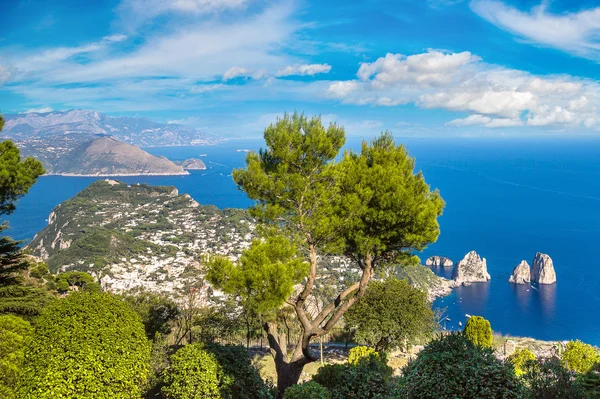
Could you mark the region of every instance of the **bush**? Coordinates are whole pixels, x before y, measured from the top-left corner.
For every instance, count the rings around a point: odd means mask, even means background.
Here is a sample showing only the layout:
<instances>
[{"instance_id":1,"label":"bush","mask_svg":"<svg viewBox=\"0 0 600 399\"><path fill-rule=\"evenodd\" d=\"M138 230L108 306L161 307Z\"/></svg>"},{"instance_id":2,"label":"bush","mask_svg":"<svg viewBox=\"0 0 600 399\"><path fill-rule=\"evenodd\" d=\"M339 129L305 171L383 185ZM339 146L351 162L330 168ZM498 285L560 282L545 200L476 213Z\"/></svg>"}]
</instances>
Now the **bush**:
<instances>
[{"instance_id":1,"label":"bush","mask_svg":"<svg viewBox=\"0 0 600 399\"><path fill-rule=\"evenodd\" d=\"M376 351L387 351L403 347L408 343L413 343L418 339L432 336L436 326L434 313L427 298L427 294L419 289L413 287L405 280L398 280L394 278L389 278L384 281L373 281L368 285L365 295L354 304L344 316L346 322L349 327L356 329L355 338L358 342L362 342L374 347ZM430 271L420 266L425 270Z\"/></svg>"},{"instance_id":2,"label":"bush","mask_svg":"<svg viewBox=\"0 0 600 399\"><path fill-rule=\"evenodd\" d=\"M476 345L484 347L492 347L493 339L492 331L491 326L489 321L482 317L478 316L471 316L468 320L465 326L464 331L465 335Z\"/></svg>"},{"instance_id":3,"label":"bush","mask_svg":"<svg viewBox=\"0 0 600 399\"><path fill-rule=\"evenodd\" d=\"M330 399L331 397L328 390L319 384L313 381L311 381L300 385L296 385L291 387L286 390L284 395L284 399Z\"/></svg>"},{"instance_id":4,"label":"bush","mask_svg":"<svg viewBox=\"0 0 600 399\"><path fill-rule=\"evenodd\" d=\"M30 325L30 323L14 315L4 315L0 317L0 395L5 398L12 398L14 394L14 389L18 382L22 371L22 364L24 357L24 347L26 342L30 337L33 331Z\"/></svg>"},{"instance_id":5,"label":"bush","mask_svg":"<svg viewBox=\"0 0 600 399\"><path fill-rule=\"evenodd\" d=\"M139 387L147 377L150 346L145 334L143 325L138 315L117 297L106 293L77 292L50 304L36 322L33 338L26 348L25 365L22 392L22 399L60 399L64 398L95 399L128 399L140 397Z\"/></svg>"},{"instance_id":6,"label":"bush","mask_svg":"<svg viewBox=\"0 0 600 399\"><path fill-rule=\"evenodd\" d=\"M415 360L410 362L403 370L403 376L400 380L399 398L409 399L444 398L479 399L503 399L522 398L523 386L514 373L512 365L498 360L491 349L475 345L464 334L456 333L436 338L432 341L420 352Z\"/></svg>"},{"instance_id":7,"label":"bush","mask_svg":"<svg viewBox=\"0 0 600 399\"><path fill-rule=\"evenodd\" d=\"M162 391L167 399L221 399L220 390L220 380L222 371L214 355L204 350L202 345L197 343L187 345L180 349L172 356L171 365L165 372L164 377L164 385Z\"/></svg>"},{"instance_id":8,"label":"bush","mask_svg":"<svg viewBox=\"0 0 600 399\"><path fill-rule=\"evenodd\" d=\"M394 384L392 384L392 369L387 364L387 357L383 354L372 354L367 357L363 357L355 364L350 364L328 365L321 367L315 376L313 376L313 380L327 389L333 399L361 398L362 399L387 399L392 396L394 388Z\"/></svg>"},{"instance_id":9,"label":"bush","mask_svg":"<svg viewBox=\"0 0 600 399\"><path fill-rule=\"evenodd\" d=\"M221 397L228 399L269 399L271 396L269 390L261 378L259 372L252 364L248 350L244 347L231 345L223 346L215 344L206 345L205 350L213 355L221 368L222 374L220 385Z\"/></svg>"},{"instance_id":10,"label":"bush","mask_svg":"<svg viewBox=\"0 0 600 399\"><path fill-rule=\"evenodd\" d=\"M372 348L364 346L356 346L350 350L348 358L348 364L353 365L357 365L361 359L366 358L372 355L379 356L379 354Z\"/></svg>"},{"instance_id":11,"label":"bush","mask_svg":"<svg viewBox=\"0 0 600 399\"><path fill-rule=\"evenodd\" d=\"M563 367L559 359L554 358L544 360L530 361L525 364L525 372L522 377L527 389L526 399L583 399L585 396L582 388L575 381L571 372Z\"/></svg>"},{"instance_id":12,"label":"bush","mask_svg":"<svg viewBox=\"0 0 600 399\"><path fill-rule=\"evenodd\" d=\"M600 399L600 363L596 363L589 371L581 375L577 378L577 382L585 394L586 399Z\"/></svg>"},{"instance_id":13,"label":"bush","mask_svg":"<svg viewBox=\"0 0 600 399\"><path fill-rule=\"evenodd\" d=\"M527 362L532 361L536 359L535 355L527 349L517 349L514 353L507 358L507 361L511 363L514 367L516 376L519 376L523 375L525 371L525 366Z\"/></svg>"},{"instance_id":14,"label":"bush","mask_svg":"<svg viewBox=\"0 0 600 399\"><path fill-rule=\"evenodd\" d=\"M567 343L566 347L561 359L563 366L570 370L580 373L585 373L589 371L595 363L600 362L600 356L594 347L578 340L576 341L571 341Z\"/></svg>"}]
</instances>

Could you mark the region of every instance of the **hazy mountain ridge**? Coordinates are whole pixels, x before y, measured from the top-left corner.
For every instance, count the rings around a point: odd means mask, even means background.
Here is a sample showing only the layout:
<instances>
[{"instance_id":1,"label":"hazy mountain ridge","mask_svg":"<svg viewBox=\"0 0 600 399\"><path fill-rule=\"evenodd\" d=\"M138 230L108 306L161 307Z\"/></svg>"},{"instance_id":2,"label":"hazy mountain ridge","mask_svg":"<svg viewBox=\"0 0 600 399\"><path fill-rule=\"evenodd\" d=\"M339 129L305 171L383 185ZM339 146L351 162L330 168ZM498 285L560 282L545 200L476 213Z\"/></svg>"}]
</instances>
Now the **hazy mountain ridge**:
<instances>
[{"instance_id":1,"label":"hazy mountain ridge","mask_svg":"<svg viewBox=\"0 0 600 399\"><path fill-rule=\"evenodd\" d=\"M82 110L70 110L45 113L13 114L4 115L6 122L1 136L16 140L28 140L34 138L51 138L70 135L78 137L92 136L99 134L110 135L126 143L142 147L199 145L214 144L220 141L217 137L197 130L193 128L177 124L166 124L153 121L147 118L125 117L111 117L96 111Z\"/></svg>"}]
</instances>

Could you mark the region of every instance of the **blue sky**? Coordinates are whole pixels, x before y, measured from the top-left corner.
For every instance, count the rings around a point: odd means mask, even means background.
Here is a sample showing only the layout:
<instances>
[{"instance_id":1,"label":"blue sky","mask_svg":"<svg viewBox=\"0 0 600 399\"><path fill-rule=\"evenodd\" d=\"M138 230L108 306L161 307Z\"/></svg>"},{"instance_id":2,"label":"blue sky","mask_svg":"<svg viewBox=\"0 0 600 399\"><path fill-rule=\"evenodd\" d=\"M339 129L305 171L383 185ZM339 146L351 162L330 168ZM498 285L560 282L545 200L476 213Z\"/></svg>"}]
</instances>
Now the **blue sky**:
<instances>
[{"instance_id":1,"label":"blue sky","mask_svg":"<svg viewBox=\"0 0 600 399\"><path fill-rule=\"evenodd\" d=\"M140 115L160 121L181 123L226 136L256 136L279 115L295 110L322 115L324 120L342 122L350 135L369 135L387 128L399 136L458 136L597 135L600 127L600 8L596 1L456 0L332 1L203 0L2 0L0 39L0 112L7 113L72 109L92 109L112 115Z\"/></svg>"}]
</instances>

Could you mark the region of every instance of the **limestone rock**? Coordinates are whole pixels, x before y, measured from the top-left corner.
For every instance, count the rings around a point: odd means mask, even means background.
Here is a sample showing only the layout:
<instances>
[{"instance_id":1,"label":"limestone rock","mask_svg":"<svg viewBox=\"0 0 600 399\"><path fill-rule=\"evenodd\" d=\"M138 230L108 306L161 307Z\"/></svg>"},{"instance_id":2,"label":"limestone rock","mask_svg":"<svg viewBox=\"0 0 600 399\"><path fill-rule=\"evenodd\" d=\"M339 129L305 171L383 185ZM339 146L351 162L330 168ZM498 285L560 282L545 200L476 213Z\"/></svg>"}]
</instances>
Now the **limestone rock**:
<instances>
[{"instance_id":1,"label":"limestone rock","mask_svg":"<svg viewBox=\"0 0 600 399\"><path fill-rule=\"evenodd\" d=\"M492 279L487 271L486 259L479 256L475 251L471 251L459 262L454 267L452 275L452 279L455 281L456 285L467 285L474 282L486 282Z\"/></svg>"},{"instance_id":2,"label":"limestone rock","mask_svg":"<svg viewBox=\"0 0 600 399\"><path fill-rule=\"evenodd\" d=\"M556 283L556 274L554 268L552 259L546 254L544 254L537 252L532 263L531 272L531 282L542 284L552 284Z\"/></svg>"},{"instance_id":3,"label":"limestone rock","mask_svg":"<svg viewBox=\"0 0 600 399\"><path fill-rule=\"evenodd\" d=\"M509 283L520 284L527 284L531 281L530 276L530 267L528 263L523 259L520 264L515 267L509 279Z\"/></svg>"},{"instance_id":4,"label":"limestone rock","mask_svg":"<svg viewBox=\"0 0 600 399\"><path fill-rule=\"evenodd\" d=\"M453 261L446 257L438 256L432 256L426 260L426 266L439 267L452 267L453 265Z\"/></svg>"}]
</instances>

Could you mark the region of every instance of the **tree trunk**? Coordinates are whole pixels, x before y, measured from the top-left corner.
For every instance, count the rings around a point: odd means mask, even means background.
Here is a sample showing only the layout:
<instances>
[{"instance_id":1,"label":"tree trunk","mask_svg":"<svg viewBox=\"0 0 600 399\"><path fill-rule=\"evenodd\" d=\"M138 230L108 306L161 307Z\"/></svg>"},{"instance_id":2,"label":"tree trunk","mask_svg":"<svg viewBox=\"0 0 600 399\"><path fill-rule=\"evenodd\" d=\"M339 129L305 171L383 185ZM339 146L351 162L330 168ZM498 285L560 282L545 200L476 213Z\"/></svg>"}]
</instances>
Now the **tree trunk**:
<instances>
[{"instance_id":1,"label":"tree trunk","mask_svg":"<svg viewBox=\"0 0 600 399\"><path fill-rule=\"evenodd\" d=\"M276 360L277 381L278 399L282 399L284 395L286 389L297 384L299 380L304 366L302 363L296 362L289 363L281 361L278 365Z\"/></svg>"}]
</instances>

